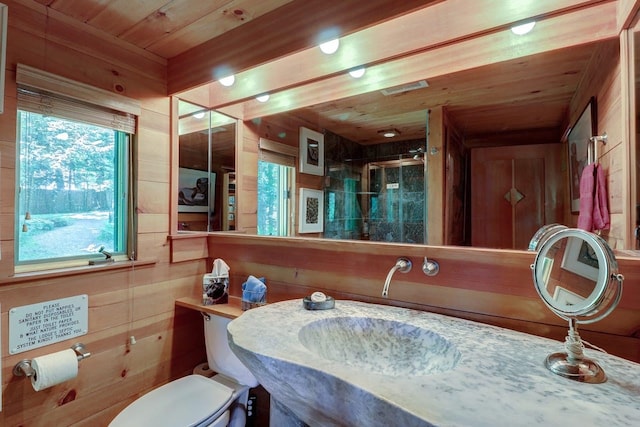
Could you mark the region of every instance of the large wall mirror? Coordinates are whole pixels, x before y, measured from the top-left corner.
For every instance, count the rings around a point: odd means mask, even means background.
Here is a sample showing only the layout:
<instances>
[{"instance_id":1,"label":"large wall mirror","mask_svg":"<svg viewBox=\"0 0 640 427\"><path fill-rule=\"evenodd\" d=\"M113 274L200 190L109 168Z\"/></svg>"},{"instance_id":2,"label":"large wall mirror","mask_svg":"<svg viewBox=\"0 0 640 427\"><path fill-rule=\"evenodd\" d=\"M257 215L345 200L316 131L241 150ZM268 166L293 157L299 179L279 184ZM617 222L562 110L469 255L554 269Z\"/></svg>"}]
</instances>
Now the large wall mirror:
<instances>
[{"instance_id":1,"label":"large wall mirror","mask_svg":"<svg viewBox=\"0 0 640 427\"><path fill-rule=\"evenodd\" d=\"M178 231L226 231L235 229L235 157L236 119L199 105L179 100L178 105L178 164Z\"/></svg>"},{"instance_id":2,"label":"large wall mirror","mask_svg":"<svg viewBox=\"0 0 640 427\"><path fill-rule=\"evenodd\" d=\"M590 22L579 13L554 15L539 22L529 35L516 36L506 27L467 41L370 64L359 79L345 72L272 93L269 102L259 102L246 94L233 104L221 87L207 87L212 100L218 94L224 107L218 109L240 118L245 131L244 144L258 151L261 137L297 148L302 127L322 133L324 141L324 175L317 176L296 171L296 196L300 187L324 192L322 232L294 235L336 239L497 248L526 250L531 236L544 224L559 223L575 228L579 213L571 209L570 160L567 137L588 105L594 110L594 132L610 134L607 146L599 145L599 160L607 169L608 183L629 182L630 171L626 168L628 143L623 137L620 125L622 90L616 89L621 78L620 40L615 29L615 20L594 9L612 7L602 4L589 11ZM611 228L602 234L614 249L633 249L624 218L630 215L624 186L618 186L610 198ZM243 153L238 173L248 167L250 179L258 167L244 163L256 161L257 156ZM580 23L584 23L608 30L592 34ZM255 220L245 220L243 230L252 233ZM244 192L240 197L257 198L256 192ZM293 217L302 221L299 211ZM469 55L475 48L481 52Z\"/></svg>"}]
</instances>

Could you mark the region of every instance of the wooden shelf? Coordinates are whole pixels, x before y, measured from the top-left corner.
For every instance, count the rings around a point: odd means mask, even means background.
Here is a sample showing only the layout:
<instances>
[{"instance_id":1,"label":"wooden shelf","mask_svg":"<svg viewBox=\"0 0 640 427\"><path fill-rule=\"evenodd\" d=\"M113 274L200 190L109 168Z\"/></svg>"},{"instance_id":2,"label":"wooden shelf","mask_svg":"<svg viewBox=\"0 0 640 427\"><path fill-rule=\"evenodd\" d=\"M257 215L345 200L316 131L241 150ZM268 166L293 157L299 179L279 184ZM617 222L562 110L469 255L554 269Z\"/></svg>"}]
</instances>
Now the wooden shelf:
<instances>
[{"instance_id":1,"label":"wooden shelf","mask_svg":"<svg viewBox=\"0 0 640 427\"><path fill-rule=\"evenodd\" d=\"M232 319L234 319L242 314L243 312L241 308L241 298L237 297L232 297L230 296L227 304L203 305L199 299L191 297L185 297L177 299L175 303L176 305L206 313L220 316Z\"/></svg>"}]
</instances>

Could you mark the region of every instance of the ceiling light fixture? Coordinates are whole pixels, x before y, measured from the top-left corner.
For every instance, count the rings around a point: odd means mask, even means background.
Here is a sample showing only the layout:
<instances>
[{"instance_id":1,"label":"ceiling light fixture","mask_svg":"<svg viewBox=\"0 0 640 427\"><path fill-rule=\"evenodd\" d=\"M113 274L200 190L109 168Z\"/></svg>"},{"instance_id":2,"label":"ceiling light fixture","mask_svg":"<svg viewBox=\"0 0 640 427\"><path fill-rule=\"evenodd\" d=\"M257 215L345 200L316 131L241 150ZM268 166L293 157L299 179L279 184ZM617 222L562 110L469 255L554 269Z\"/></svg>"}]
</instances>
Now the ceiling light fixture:
<instances>
[{"instance_id":1,"label":"ceiling light fixture","mask_svg":"<svg viewBox=\"0 0 640 427\"><path fill-rule=\"evenodd\" d=\"M221 84L226 87L229 87L233 85L235 81L235 77L233 74L219 79L220 84Z\"/></svg>"},{"instance_id":2,"label":"ceiling light fixture","mask_svg":"<svg viewBox=\"0 0 640 427\"><path fill-rule=\"evenodd\" d=\"M533 29L535 25L535 21L531 21L520 25L518 25L511 27L511 30L514 34L519 35L524 35L528 33Z\"/></svg>"},{"instance_id":3,"label":"ceiling light fixture","mask_svg":"<svg viewBox=\"0 0 640 427\"><path fill-rule=\"evenodd\" d=\"M363 66L359 66L361 67L357 67L350 70L349 73L352 76L350 77L356 78L356 79L361 77L365 74L366 70L367 69Z\"/></svg>"},{"instance_id":4,"label":"ceiling light fixture","mask_svg":"<svg viewBox=\"0 0 640 427\"><path fill-rule=\"evenodd\" d=\"M332 54L336 52L338 50L340 42L338 38L336 38L320 44L319 46L322 52L326 54Z\"/></svg>"},{"instance_id":5,"label":"ceiling light fixture","mask_svg":"<svg viewBox=\"0 0 640 427\"><path fill-rule=\"evenodd\" d=\"M262 103L266 102L269 100L270 96L268 93L264 93L266 94L262 94L256 97L256 100Z\"/></svg>"},{"instance_id":6,"label":"ceiling light fixture","mask_svg":"<svg viewBox=\"0 0 640 427\"><path fill-rule=\"evenodd\" d=\"M195 113L194 112L193 117L197 119L201 119L204 118L205 114L206 113L202 111L200 112Z\"/></svg>"},{"instance_id":7,"label":"ceiling light fixture","mask_svg":"<svg viewBox=\"0 0 640 427\"><path fill-rule=\"evenodd\" d=\"M386 129L378 131L378 133L386 138L392 138L400 134L400 133L401 132L396 129Z\"/></svg>"}]
</instances>

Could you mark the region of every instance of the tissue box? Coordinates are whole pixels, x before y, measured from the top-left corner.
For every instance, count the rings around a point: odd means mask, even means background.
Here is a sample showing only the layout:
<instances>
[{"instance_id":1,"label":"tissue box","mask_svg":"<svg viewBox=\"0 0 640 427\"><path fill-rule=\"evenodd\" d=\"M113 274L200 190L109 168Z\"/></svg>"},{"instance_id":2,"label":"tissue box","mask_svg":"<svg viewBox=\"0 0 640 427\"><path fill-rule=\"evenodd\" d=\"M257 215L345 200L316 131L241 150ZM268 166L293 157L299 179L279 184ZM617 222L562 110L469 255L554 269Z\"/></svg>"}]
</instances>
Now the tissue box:
<instances>
[{"instance_id":1,"label":"tissue box","mask_svg":"<svg viewBox=\"0 0 640 427\"><path fill-rule=\"evenodd\" d=\"M203 275L203 305L223 304L228 303L229 277L223 277L215 276L211 273Z\"/></svg>"}]
</instances>

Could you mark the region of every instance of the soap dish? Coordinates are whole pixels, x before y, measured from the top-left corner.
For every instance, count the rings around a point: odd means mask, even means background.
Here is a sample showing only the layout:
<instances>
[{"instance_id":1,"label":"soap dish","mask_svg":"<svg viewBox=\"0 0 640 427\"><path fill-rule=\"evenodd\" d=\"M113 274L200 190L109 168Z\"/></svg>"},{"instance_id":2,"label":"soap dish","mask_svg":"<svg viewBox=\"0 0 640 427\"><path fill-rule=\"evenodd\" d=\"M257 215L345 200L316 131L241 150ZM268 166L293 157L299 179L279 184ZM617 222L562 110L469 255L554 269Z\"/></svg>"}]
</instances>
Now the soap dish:
<instances>
[{"instance_id":1,"label":"soap dish","mask_svg":"<svg viewBox=\"0 0 640 427\"><path fill-rule=\"evenodd\" d=\"M306 296L303 299L303 307L308 310L320 310L333 309L335 306L335 298L329 297L324 301L316 302L318 301L312 301L310 297Z\"/></svg>"}]
</instances>

